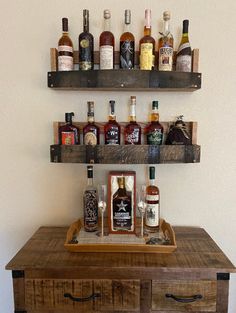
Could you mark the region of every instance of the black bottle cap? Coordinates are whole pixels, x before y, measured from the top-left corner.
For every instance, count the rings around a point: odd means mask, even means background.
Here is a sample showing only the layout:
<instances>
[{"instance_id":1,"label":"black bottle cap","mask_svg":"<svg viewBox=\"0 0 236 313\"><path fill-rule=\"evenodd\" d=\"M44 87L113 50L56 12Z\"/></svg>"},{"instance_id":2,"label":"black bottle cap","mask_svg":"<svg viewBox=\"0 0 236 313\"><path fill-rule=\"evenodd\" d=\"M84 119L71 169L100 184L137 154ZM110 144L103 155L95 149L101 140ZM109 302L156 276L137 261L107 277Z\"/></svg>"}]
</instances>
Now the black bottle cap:
<instances>
[{"instance_id":1,"label":"black bottle cap","mask_svg":"<svg viewBox=\"0 0 236 313\"><path fill-rule=\"evenodd\" d=\"M89 178L93 178L93 166L87 166L87 177Z\"/></svg>"},{"instance_id":2,"label":"black bottle cap","mask_svg":"<svg viewBox=\"0 0 236 313\"><path fill-rule=\"evenodd\" d=\"M74 112L69 112L71 113L65 113L65 121L68 122L72 122L72 116L74 116Z\"/></svg>"},{"instance_id":3,"label":"black bottle cap","mask_svg":"<svg viewBox=\"0 0 236 313\"><path fill-rule=\"evenodd\" d=\"M64 18L66 17L62 18L62 28L63 32L68 32L68 18Z\"/></svg>"},{"instance_id":4,"label":"black bottle cap","mask_svg":"<svg viewBox=\"0 0 236 313\"><path fill-rule=\"evenodd\" d=\"M110 105L110 115L115 115L115 101L113 100L111 100L109 101Z\"/></svg>"},{"instance_id":5,"label":"black bottle cap","mask_svg":"<svg viewBox=\"0 0 236 313\"><path fill-rule=\"evenodd\" d=\"M149 167L149 179L151 180L155 179L155 167Z\"/></svg>"},{"instance_id":6,"label":"black bottle cap","mask_svg":"<svg viewBox=\"0 0 236 313\"><path fill-rule=\"evenodd\" d=\"M183 20L183 33L188 33L189 21L190 20Z\"/></svg>"},{"instance_id":7,"label":"black bottle cap","mask_svg":"<svg viewBox=\"0 0 236 313\"><path fill-rule=\"evenodd\" d=\"M158 102L159 101L155 100L153 101L152 102L152 110L155 110L156 109L157 111L158 107Z\"/></svg>"},{"instance_id":8,"label":"black bottle cap","mask_svg":"<svg viewBox=\"0 0 236 313\"><path fill-rule=\"evenodd\" d=\"M94 102L93 101L89 101L87 102L88 106L88 116L94 116Z\"/></svg>"}]
</instances>

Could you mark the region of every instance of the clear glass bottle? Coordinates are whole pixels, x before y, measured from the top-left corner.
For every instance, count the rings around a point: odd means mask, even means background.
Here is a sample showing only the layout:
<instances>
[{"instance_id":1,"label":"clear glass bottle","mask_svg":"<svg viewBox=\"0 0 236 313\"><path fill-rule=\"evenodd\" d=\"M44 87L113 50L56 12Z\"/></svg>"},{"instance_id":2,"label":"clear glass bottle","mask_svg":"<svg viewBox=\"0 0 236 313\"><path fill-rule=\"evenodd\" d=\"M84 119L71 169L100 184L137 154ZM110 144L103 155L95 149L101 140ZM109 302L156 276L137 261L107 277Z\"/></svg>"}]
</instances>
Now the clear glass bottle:
<instances>
[{"instance_id":1,"label":"clear glass bottle","mask_svg":"<svg viewBox=\"0 0 236 313\"><path fill-rule=\"evenodd\" d=\"M84 219L84 229L89 232L96 231L98 228L98 202L97 189L94 185L93 180L93 166L87 166L87 185L84 191L83 198Z\"/></svg>"},{"instance_id":2,"label":"clear glass bottle","mask_svg":"<svg viewBox=\"0 0 236 313\"><path fill-rule=\"evenodd\" d=\"M82 70L89 70L93 69L94 65L94 40L93 36L89 31L89 10L85 9L83 11L83 31L79 36L78 40L79 52L79 69Z\"/></svg>"},{"instance_id":3,"label":"clear glass bottle","mask_svg":"<svg viewBox=\"0 0 236 313\"><path fill-rule=\"evenodd\" d=\"M61 71L69 71L73 70L74 66L73 59L73 44L69 36L68 31L68 18L62 18L62 37L59 39L58 44L58 70Z\"/></svg>"},{"instance_id":4,"label":"clear glass bottle","mask_svg":"<svg viewBox=\"0 0 236 313\"><path fill-rule=\"evenodd\" d=\"M99 40L100 63L100 69L113 69L114 67L114 53L115 53L114 49L115 45L115 41L114 36L110 30L110 21L111 15L110 10L104 10L104 30L101 34Z\"/></svg>"},{"instance_id":5,"label":"clear glass bottle","mask_svg":"<svg viewBox=\"0 0 236 313\"><path fill-rule=\"evenodd\" d=\"M155 41L153 37L151 35L151 10L146 8L145 13L145 17L144 36L140 39L139 46L139 53L140 69L143 70L150 70L154 69L155 63Z\"/></svg>"},{"instance_id":6,"label":"clear glass bottle","mask_svg":"<svg viewBox=\"0 0 236 313\"><path fill-rule=\"evenodd\" d=\"M176 67L176 71L189 72L191 72L192 64L192 53L188 34L189 20L184 20L183 23L183 32L181 41L177 52Z\"/></svg>"},{"instance_id":7,"label":"clear glass bottle","mask_svg":"<svg viewBox=\"0 0 236 313\"><path fill-rule=\"evenodd\" d=\"M169 24L170 18L170 12L166 10L163 14L164 26L162 34L160 31L161 38L160 36L159 40L158 49L159 64L158 69L161 71L172 71L173 67L173 51L174 53L173 46L174 42L173 40L173 36L170 31L170 22Z\"/></svg>"},{"instance_id":8,"label":"clear glass bottle","mask_svg":"<svg viewBox=\"0 0 236 313\"><path fill-rule=\"evenodd\" d=\"M83 131L83 141L84 145L98 145L100 142L100 131L99 127L95 124L94 113L94 102L90 101L87 102L88 106L88 112L87 117L88 115L88 123L84 126Z\"/></svg>"},{"instance_id":9,"label":"clear glass bottle","mask_svg":"<svg viewBox=\"0 0 236 313\"><path fill-rule=\"evenodd\" d=\"M75 145L80 143L79 132L79 128L73 125L72 122L72 116L74 116L74 112L70 112L72 113L65 113L65 124L60 126L59 129L59 144L62 145Z\"/></svg>"},{"instance_id":10,"label":"clear glass bottle","mask_svg":"<svg viewBox=\"0 0 236 313\"><path fill-rule=\"evenodd\" d=\"M124 139L125 145L131 144L140 145L141 143L141 127L136 121L136 96L131 96L130 108L129 123L125 126L124 133Z\"/></svg>"},{"instance_id":11,"label":"clear glass bottle","mask_svg":"<svg viewBox=\"0 0 236 313\"><path fill-rule=\"evenodd\" d=\"M131 11L129 10L125 10L125 16L124 31L120 38L120 68L125 69L132 69L134 68L135 54L135 40L134 35L130 32L131 16Z\"/></svg>"},{"instance_id":12,"label":"clear glass bottle","mask_svg":"<svg viewBox=\"0 0 236 313\"><path fill-rule=\"evenodd\" d=\"M161 145L163 141L163 127L159 122L158 103L158 101L153 101L152 104L151 121L147 126L145 130L145 131L147 138L147 144L150 145Z\"/></svg>"},{"instance_id":13,"label":"clear glass bottle","mask_svg":"<svg viewBox=\"0 0 236 313\"><path fill-rule=\"evenodd\" d=\"M115 102L114 100L110 100L109 105L110 103L110 111L108 124L107 122L104 127L105 144L112 145L120 145L120 126L116 120L115 109Z\"/></svg>"}]
</instances>

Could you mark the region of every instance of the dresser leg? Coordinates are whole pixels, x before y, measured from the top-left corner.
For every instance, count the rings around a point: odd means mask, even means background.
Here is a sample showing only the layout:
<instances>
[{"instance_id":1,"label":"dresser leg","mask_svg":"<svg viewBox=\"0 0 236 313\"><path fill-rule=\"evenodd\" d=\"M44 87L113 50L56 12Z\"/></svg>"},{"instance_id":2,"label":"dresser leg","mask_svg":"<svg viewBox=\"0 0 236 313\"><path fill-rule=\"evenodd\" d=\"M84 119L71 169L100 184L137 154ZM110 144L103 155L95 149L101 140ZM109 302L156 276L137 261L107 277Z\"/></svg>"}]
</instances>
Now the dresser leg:
<instances>
[{"instance_id":1,"label":"dresser leg","mask_svg":"<svg viewBox=\"0 0 236 313\"><path fill-rule=\"evenodd\" d=\"M27 313L25 310L25 286L24 275L24 271L14 271L16 270L12 271L13 286L14 294L14 301L15 313Z\"/></svg>"},{"instance_id":2,"label":"dresser leg","mask_svg":"<svg viewBox=\"0 0 236 313\"><path fill-rule=\"evenodd\" d=\"M151 308L151 280L141 280L140 298L140 312L143 313L149 313Z\"/></svg>"},{"instance_id":3,"label":"dresser leg","mask_svg":"<svg viewBox=\"0 0 236 313\"><path fill-rule=\"evenodd\" d=\"M229 281L230 277L229 273L218 273L217 276L217 303L216 312L219 313L227 313L228 311L228 303L229 285Z\"/></svg>"}]
</instances>

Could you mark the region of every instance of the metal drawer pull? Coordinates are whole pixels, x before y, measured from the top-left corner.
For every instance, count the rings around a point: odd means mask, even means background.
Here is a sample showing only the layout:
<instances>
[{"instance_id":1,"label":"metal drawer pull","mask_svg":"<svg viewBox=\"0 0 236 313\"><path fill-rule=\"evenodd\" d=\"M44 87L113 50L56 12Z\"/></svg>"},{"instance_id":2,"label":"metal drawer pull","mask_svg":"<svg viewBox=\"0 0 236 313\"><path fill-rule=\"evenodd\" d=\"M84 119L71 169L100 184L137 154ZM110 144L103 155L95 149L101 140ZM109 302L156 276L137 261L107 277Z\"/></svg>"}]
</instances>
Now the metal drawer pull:
<instances>
[{"instance_id":1,"label":"metal drawer pull","mask_svg":"<svg viewBox=\"0 0 236 313\"><path fill-rule=\"evenodd\" d=\"M97 293L95 293L87 297L79 298L81 297L75 297L73 296L69 293L65 293L64 296L66 298L68 298L72 300L73 301L80 302L84 302L88 301L101 297L101 294Z\"/></svg>"},{"instance_id":2,"label":"metal drawer pull","mask_svg":"<svg viewBox=\"0 0 236 313\"><path fill-rule=\"evenodd\" d=\"M176 296L172 294L165 294L166 298L171 298L178 302L185 303L189 303L194 302L203 298L203 296L199 294L188 297L189 296L181 296L183 297Z\"/></svg>"}]
</instances>

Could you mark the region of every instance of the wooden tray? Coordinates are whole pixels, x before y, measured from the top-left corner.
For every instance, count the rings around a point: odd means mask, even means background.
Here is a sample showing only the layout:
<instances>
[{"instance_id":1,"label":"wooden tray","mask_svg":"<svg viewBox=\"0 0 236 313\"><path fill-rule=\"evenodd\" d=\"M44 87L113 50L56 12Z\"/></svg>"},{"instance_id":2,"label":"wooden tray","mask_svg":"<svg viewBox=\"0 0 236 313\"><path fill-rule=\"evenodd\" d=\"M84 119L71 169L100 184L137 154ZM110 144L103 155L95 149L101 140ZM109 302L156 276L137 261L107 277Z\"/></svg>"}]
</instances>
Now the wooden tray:
<instances>
[{"instance_id":1,"label":"wooden tray","mask_svg":"<svg viewBox=\"0 0 236 313\"><path fill-rule=\"evenodd\" d=\"M83 240L83 242L75 241L83 230L83 224L81 220L79 220L70 225L68 230L66 240L64 246L68 251L73 252L118 252L141 253L170 253L174 251L177 247L175 238L175 234L171 225L164 220L161 220L160 226L163 233L168 240L168 244L147 244L151 237L155 237L155 233L151 233L144 237L143 243L132 243L132 238L129 236L133 236L139 239L138 235L136 235L140 233L140 229L141 228L137 227L137 234L131 235L121 235L126 237L127 241L131 238L131 242L127 243L119 242L109 242L109 236L121 236L116 234L105 236L106 240L101 237L97 236L97 232L89 233L90 239L93 235L96 242L87 242Z\"/></svg>"}]
</instances>

